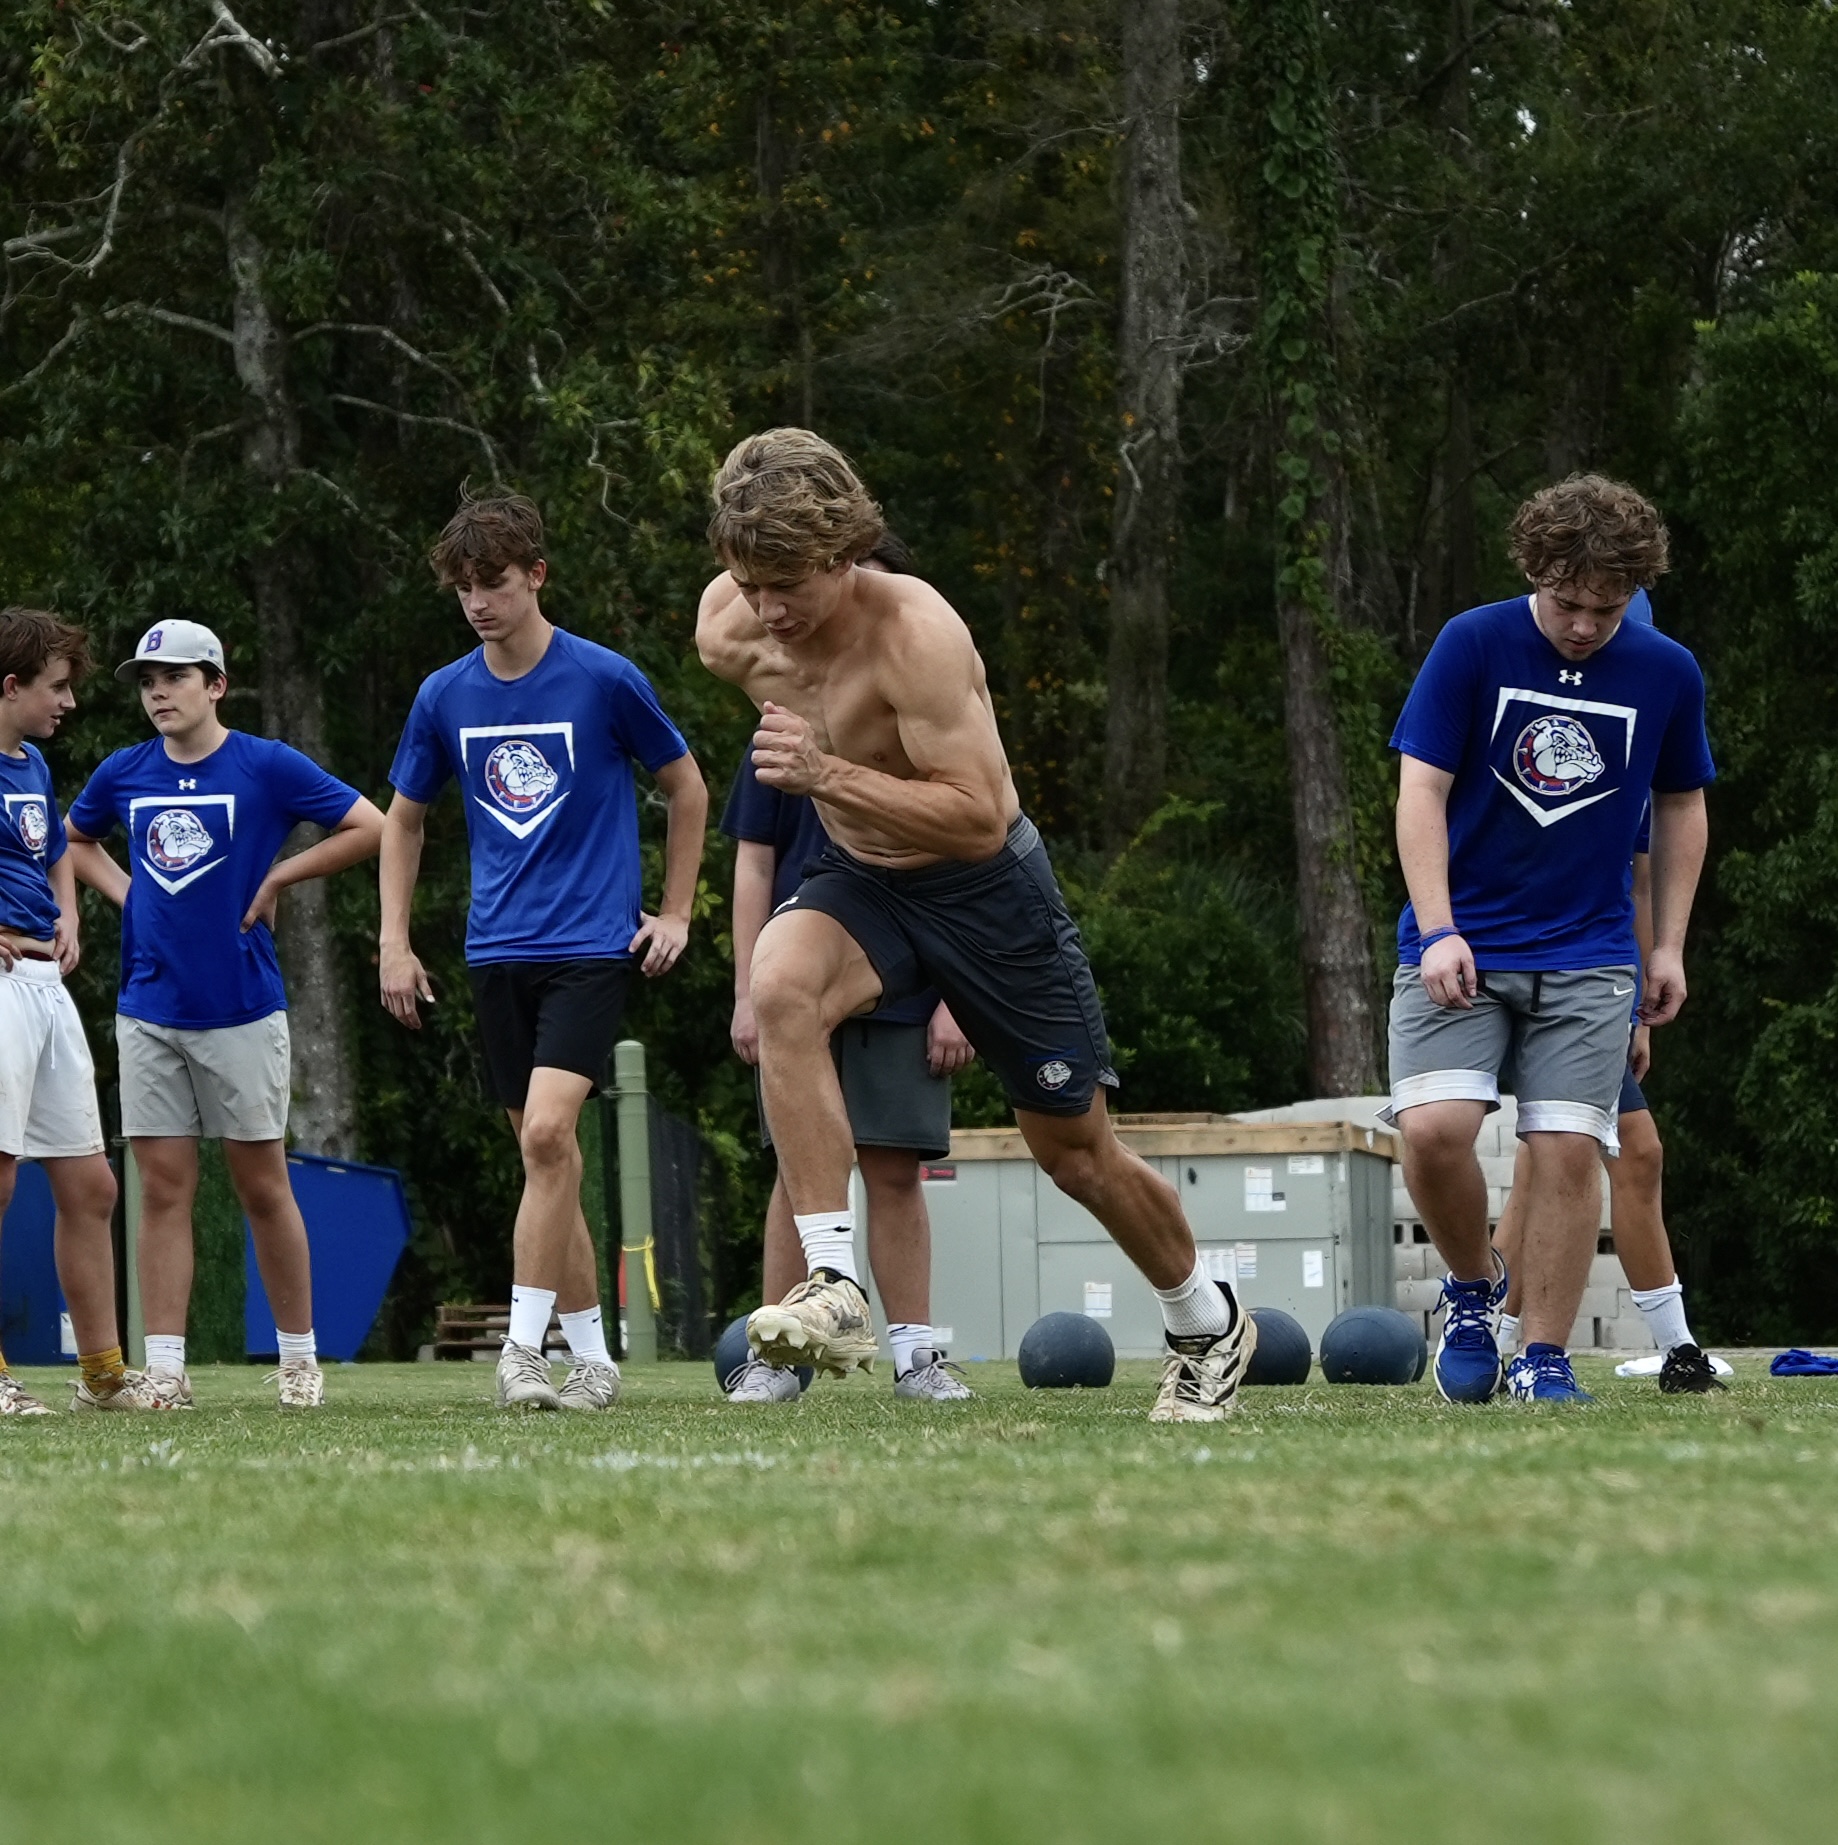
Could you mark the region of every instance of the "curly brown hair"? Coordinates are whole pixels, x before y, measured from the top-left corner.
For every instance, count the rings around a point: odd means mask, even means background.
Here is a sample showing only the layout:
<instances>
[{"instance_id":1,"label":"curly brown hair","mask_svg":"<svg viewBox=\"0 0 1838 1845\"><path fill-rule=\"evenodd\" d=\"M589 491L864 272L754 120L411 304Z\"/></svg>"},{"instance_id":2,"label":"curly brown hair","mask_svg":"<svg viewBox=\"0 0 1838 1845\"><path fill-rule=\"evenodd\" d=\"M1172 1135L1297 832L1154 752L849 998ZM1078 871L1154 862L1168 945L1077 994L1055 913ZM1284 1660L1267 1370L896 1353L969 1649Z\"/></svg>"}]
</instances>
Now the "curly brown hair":
<instances>
[{"instance_id":1,"label":"curly brown hair","mask_svg":"<svg viewBox=\"0 0 1838 1845\"><path fill-rule=\"evenodd\" d=\"M1600 475L1578 473L1538 492L1520 506L1510 528L1509 547L1513 561L1534 585L1546 586L1598 578L1629 591L1650 586L1669 569L1669 534L1655 507L1633 488Z\"/></svg>"},{"instance_id":2,"label":"curly brown hair","mask_svg":"<svg viewBox=\"0 0 1838 1845\"><path fill-rule=\"evenodd\" d=\"M73 683L80 681L94 666L86 631L45 610L14 605L0 610L0 682L13 675L24 685L33 682L53 661L68 661Z\"/></svg>"},{"instance_id":3,"label":"curly brown hair","mask_svg":"<svg viewBox=\"0 0 1838 1845\"><path fill-rule=\"evenodd\" d=\"M809 430L785 426L750 436L731 449L715 478L708 538L721 561L743 582L788 587L821 570L856 561L870 553L886 532L882 513L844 454Z\"/></svg>"},{"instance_id":4,"label":"curly brown hair","mask_svg":"<svg viewBox=\"0 0 1838 1845\"><path fill-rule=\"evenodd\" d=\"M519 493L476 496L463 483L459 508L448 522L430 552L430 561L441 588L453 588L475 577L495 581L512 565L528 570L543 559L544 529L541 513L533 500Z\"/></svg>"}]
</instances>

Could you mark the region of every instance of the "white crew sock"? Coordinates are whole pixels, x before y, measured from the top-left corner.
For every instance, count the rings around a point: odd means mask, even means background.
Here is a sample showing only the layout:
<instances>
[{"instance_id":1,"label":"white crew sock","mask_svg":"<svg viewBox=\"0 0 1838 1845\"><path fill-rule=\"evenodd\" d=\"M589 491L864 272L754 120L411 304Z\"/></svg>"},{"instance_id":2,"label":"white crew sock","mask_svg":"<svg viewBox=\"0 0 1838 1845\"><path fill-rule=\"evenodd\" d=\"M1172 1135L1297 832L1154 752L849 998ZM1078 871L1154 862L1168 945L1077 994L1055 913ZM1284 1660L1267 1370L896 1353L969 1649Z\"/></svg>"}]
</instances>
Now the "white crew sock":
<instances>
[{"instance_id":1,"label":"white crew sock","mask_svg":"<svg viewBox=\"0 0 1838 1845\"><path fill-rule=\"evenodd\" d=\"M1185 1283L1170 1290L1155 1289L1168 1335L1177 1338L1216 1337L1229 1331L1235 1322L1236 1306L1232 1298L1206 1273L1203 1265L1197 1263L1194 1272Z\"/></svg>"},{"instance_id":2,"label":"white crew sock","mask_svg":"<svg viewBox=\"0 0 1838 1845\"><path fill-rule=\"evenodd\" d=\"M147 1371L169 1376L177 1376L185 1373L185 1335L164 1335L146 1334L144 1341Z\"/></svg>"},{"instance_id":3,"label":"white crew sock","mask_svg":"<svg viewBox=\"0 0 1838 1845\"><path fill-rule=\"evenodd\" d=\"M277 1329L278 1360L282 1364L305 1362L316 1363L316 1333L309 1329L305 1334L291 1334Z\"/></svg>"},{"instance_id":4,"label":"white crew sock","mask_svg":"<svg viewBox=\"0 0 1838 1845\"><path fill-rule=\"evenodd\" d=\"M1673 1283L1654 1290L1631 1290L1631 1298L1639 1309L1660 1354L1667 1354L1679 1345L1693 1343L1682 1302L1682 1283L1675 1279Z\"/></svg>"},{"instance_id":5,"label":"white crew sock","mask_svg":"<svg viewBox=\"0 0 1838 1845\"><path fill-rule=\"evenodd\" d=\"M896 1377L903 1376L914 1368L914 1353L920 1350L937 1351L935 1327L925 1323L889 1323L887 1328L888 1336L893 1352Z\"/></svg>"},{"instance_id":6,"label":"white crew sock","mask_svg":"<svg viewBox=\"0 0 1838 1845\"><path fill-rule=\"evenodd\" d=\"M578 1361L611 1364L612 1360L606 1341L601 1306L597 1303L589 1309L559 1314L560 1324L572 1355Z\"/></svg>"},{"instance_id":7,"label":"white crew sock","mask_svg":"<svg viewBox=\"0 0 1838 1845\"><path fill-rule=\"evenodd\" d=\"M794 1220L809 1270L828 1269L859 1283L853 1240L854 1218L852 1209L794 1215Z\"/></svg>"},{"instance_id":8,"label":"white crew sock","mask_svg":"<svg viewBox=\"0 0 1838 1845\"><path fill-rule=\"evenodd\" d=\"M1521 1337L1521 1316L1502 1313L1500 1317L1496 1342L1502 1359L1507 1359L1518 1354Z\"/></svg>"},{"instance_id":9,"label":"white crew sock","mask_svg":"<svg viewBox=\"0 0 1838 1845\"><path fill-rule=\"evenodd\" d=\"M542 1352L556 1295L553 1290L513 1285L508 1341Z\"/></svg>"}]
</instances>

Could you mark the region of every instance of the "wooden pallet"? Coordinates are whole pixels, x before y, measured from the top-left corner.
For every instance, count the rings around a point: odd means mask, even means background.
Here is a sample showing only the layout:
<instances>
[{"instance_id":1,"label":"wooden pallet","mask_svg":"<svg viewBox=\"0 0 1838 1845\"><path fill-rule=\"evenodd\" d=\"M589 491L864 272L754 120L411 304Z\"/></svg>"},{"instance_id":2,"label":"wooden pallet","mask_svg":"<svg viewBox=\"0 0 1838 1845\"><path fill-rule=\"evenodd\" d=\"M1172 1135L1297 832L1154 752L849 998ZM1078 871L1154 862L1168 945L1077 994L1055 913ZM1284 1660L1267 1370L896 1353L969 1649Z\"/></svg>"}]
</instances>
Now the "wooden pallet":
<instances>
[{"instance_id":1,"label":"wooden pallet","mask_svg":"<svg viewBox=\"0 0 1838 1845\"><path fill-rule=\"evenodd\" d=\"M495 1356L509 1334L510 1304L447 1303L438 1305L432 1353L435 1360L469 1360L479 1353ZM558 1316L553 1313L544 1340L545 1354L567 1356L567 1342L560 1328Z\"/></svg>"}]
</instances>

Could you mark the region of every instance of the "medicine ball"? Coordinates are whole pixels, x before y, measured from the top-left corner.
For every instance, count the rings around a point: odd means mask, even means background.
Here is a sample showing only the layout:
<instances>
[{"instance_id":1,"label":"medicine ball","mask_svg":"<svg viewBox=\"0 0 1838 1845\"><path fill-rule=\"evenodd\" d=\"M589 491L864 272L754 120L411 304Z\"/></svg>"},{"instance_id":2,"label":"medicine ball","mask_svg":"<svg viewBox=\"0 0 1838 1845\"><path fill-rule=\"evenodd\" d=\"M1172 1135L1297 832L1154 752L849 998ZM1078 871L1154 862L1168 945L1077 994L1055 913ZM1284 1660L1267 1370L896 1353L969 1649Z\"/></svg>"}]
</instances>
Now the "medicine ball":
<instances>
[{"instance_id":1,"label":"medicine ball","mask_svg":"<svg viewBox=\"0 0 1838 1845\"><path fill-rule=\"evenodd\" d=\"M1111 1384L1116 1356L1109 1334L1100 1323L1082 1313L1054 1312L1037 1319L1023 1337L1017 1356L1022 1383L1030 1388L1101 1388Z\"/></svg>"},{"instance_id":2,"label":"medicine ball","mask_svg":"<svg viewBox=\"0 0 1838 1845\"><path fill-rule=\"evenodd\" d=\"M1260 1307L1249 1310L1257 1329L1256 1345L1242 1380L1246 1385L1299 1385L1307 1381L1311 1364L1311 1348L1308 1334L1296 1319L1279 1309Z\"/></svg>"},{"instance_id":3,"label":"medicine ball","mask_svg":"<svg viewBox=\"0 0 1838 1845\"><path fill-rule=\"evenodd\" d=\"M1393 1307L1363 1306L1347 1310L1333 1319L1321 1338L1320 1361L1323 1377L1330 1382L1404 1386L1421 1376L1426 1356L1426 1344L1419 1322Z\"/></svg>"},{"instance_id":4,"label":"medicine ball","mask_svg":"<svg viewBox=\"0 0 1838 1845\"><path fill-rule=\"evenodd\" d=\"M716 1344L713 1355L715 1375L719 1386L725 1392L735 1374L742 1369L753 1355L746 1334L747 1315L741 1315L729 1324ZM814 1374L810 1367L796 1367L801 1389L808 1389Z\"/></svg>"}]
</instances>

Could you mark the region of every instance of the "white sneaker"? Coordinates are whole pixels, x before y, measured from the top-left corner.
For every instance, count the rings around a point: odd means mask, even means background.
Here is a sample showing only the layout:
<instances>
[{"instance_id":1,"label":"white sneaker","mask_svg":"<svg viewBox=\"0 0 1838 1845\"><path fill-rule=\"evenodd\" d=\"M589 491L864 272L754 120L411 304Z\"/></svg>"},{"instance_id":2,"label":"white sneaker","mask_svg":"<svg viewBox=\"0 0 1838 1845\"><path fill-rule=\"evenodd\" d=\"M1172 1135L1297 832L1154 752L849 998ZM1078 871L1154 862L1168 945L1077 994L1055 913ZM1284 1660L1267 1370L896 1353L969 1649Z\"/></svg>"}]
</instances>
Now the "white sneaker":
<instances>
[{"instance_id":1,"label":"white sneaker","mask_svg":"<svg viewBox=\"0 0 1838 1845\"><path fill-rule=\"evenodd\" d=\"M8 1372L0 1370L0 1416L31 1416L48 1415L52 1413L48 1406L24 1390Z\"/></svg>"},{"instance_id":2,"label":"white sneaker","mask_svg":"<svg viewBox=\"0 0 1838 1845\"><path fill-rule=\"evenodd\" d=\"M283 1363L269 1378L278 1384L278 1401L280 1409L313 1408L323 1406L325 1394L323 1373L314 1359L295 1359Z\"/></svg>"},{"instance_id":3,"label":"white sneaker","mask_svg":"<svg viewBox=\"0 0 1838 1845\"><path fill-rule=\"evenodd\" d=\"M548 1360L541 1351L506 1340L497 1367L495 1399L496 1407L556 1410L561 1407L560 1398L553 1384Z\"/></svg>"},{"instance_id":4,"label":"white sneaker","mask_svg":"<svg viewBox=\"0 0 1838 1845\"><path fill-rule=\"evenodd\" d=\"M98 1395L80 1375L73 1383L72 1410L121 1412L158 1411L171 1407L151 1384L145 1374L131 1369L124 1372L120 1384L113 1392Z\"/></svg>"},{"instance_id":5,"label":"white sneaker","mask_svg":"<svg viewBox=\"0 0 1838 1845\"><path fill-rule=\"evenodd\" d=\"M610 1361L575 1359L557 1395L558 1407L574 1410L603 1410L612 1407L620 1397L622 1381L618 1366Z\"/></svg>"},{"instance_id":6,"label":"white sneaker","mask_svg":"<svg viewBox=\"0 0 1838 1845\"><path fill-rule=\"evenodd\" d=\"M1198 1350L1169 1349L1160 1388L1149 1418L1153 1422L1222 1421L1237 1408L1237 1390L1258 1341L1256 1323L1241 1304L1233 1328ZM1198 1341L1182 1341L1184 1346Z\"/></svg>"},{"instance_id":7,"label":"white sneaker","mask_svg":"<svg viewBox=\"0 0 1838 1845\"><path fill-rule=\"evenodd\" d=\"M797 1400L802 1393L797 1374L791 1369L772 1365L757 1357L753 1357L732 1376L726 1395L726 1401L738 1404L770 1404Z\"/></svg>"},{"instance_id":8,"label":"white sneaker","mask_svg":"<svg viewBox=\"0 0 1838 1845\"><path fill-rule=\"evenodd\" d=\"M158 1407L167 1409L190 1410L194 1408L193 1396L188 1374L182 1370L175 1372L160 1370L150 1370L145 1374L147 1389L159 1399Z\"/></svg>"},{"instance_id":9,"label":"white sneaker","mask_svg":"<svg viewBox=\"0 0 1838 1845\"><path fill-rule=\"evenodd\" d=\"M971 1400L975 1394L962 1379L961 1368L947 1363L942 1353L926 1348L914 1350L912 1368L895 1378L896 1398L934 1402L953 1402Z\"/></svg>"},{"instance_id":10,"label":"white sneaker","mask_svg":"<svg viewBox=\"0 0 1838 1845\"><path fill-rule=\"evenodd\" d=\"M815 1275L793 1288L780 1304L761 1307L748 1317L747 1336L754 1353L771 1364L793 1367L804 1364L842 1378L857 1366L872 1373L877 1349L867 1298L859 1284L847 1278L823 1279Z\"/></svg>"}]
</instances>

